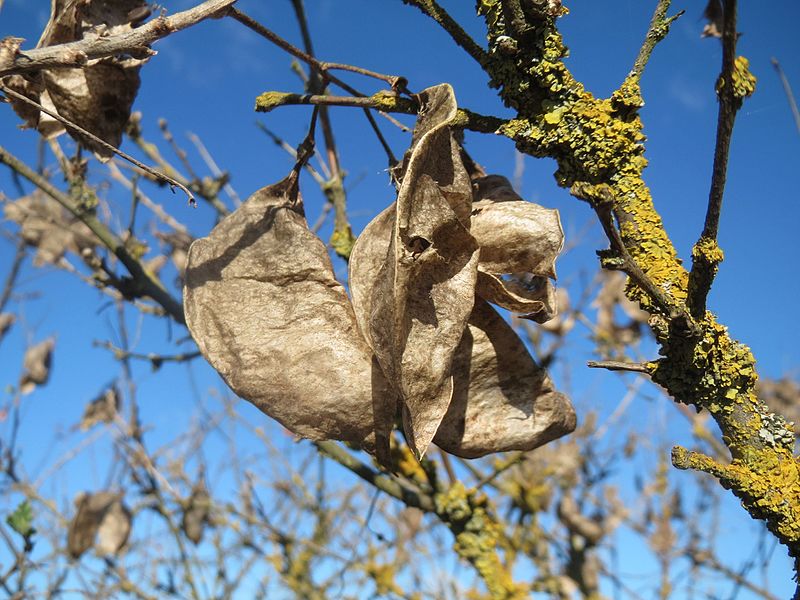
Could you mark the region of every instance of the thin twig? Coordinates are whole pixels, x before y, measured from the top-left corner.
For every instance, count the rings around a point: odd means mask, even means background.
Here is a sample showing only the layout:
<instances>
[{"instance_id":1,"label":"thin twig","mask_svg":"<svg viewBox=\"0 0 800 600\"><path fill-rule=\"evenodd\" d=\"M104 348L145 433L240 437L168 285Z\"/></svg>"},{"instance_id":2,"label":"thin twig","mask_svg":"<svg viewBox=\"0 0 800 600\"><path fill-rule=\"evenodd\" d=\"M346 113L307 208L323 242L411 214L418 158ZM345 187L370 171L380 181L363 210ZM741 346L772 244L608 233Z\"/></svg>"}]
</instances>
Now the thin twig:
<instances>
[{"instance_id":1,"label":"thin twig","mask_svg":"<svg viewBox=\"0 0 800 600\"><path fill-rule=\"evenodd\" d=\"M800 134L800 109L799 109L789 82L778 60L774 57L771 58L771 63L775 69L780 79L789 104L792 112L796 127Z\"/></svg>"},{"instance_id":2,"label":"thin twig","mask_svg":"<svg viewBox=\"0 0 800 600\"><path fill-rule=\"evenodd\" d=\"M734 88L734 77L736 46L738 36L737 27L737 0L723 0L724 22L722 37L722 67L718 87L719 107L712 176L707 209L703 231L693 251L693 263L689 278L687 305L692 315L697 318L705 314L707 297L716 274L718 264L722 259L722 254L716 246L722 205L726 181L730 146L735 118L742 101L736 94Z\"/></svg>"},{"instance_id":3,"label":"thin twig","mask_svg":"<svg viewBox=\"0 0 800 600\"><path fill-rule=\"evenodd\" d=\"M15 91L0 85L0 90L4 93L28 104L36 108L60 122L67 127L87 137L105 149L119 156L125 160L135 165L160 180L170 185L180 189L187 195L190 205L197 205L192 193L188 188L178 181L148 166L93 134L55 112L48 109L37 102Z\"/></svg>"},{"instance_id":4,"label":"thin twig","mask_svg":"<svg viewBox=\"0 0 800 600\"><path fill-rule=\"evenodd\" d=\"M22 236L18 240L15 255L10 269L5 281L2 292L0 295L0 313L2 313L11 297L19 273L26 254L26 244Z\"/></svg>"},{"instance_id":5,"label":"thin twig","mask_svg":"<svg viewBox=\"0 0 800 600\"><path fill-rule=\"evenodd\" d=\"M488 63L489 57L485 50L478 45L454 19L434 0L403 0L406 4L410 4L416 7L439 24L451 37L457 45L464 49L464 50L483 67Z\"/></svg>"},{"instance_id":6,"label":"thin twig","mask_svg":"<svg viewBox=\"0 0 800 600\"><path fill-rule=\"evenodd\" d=\"M659 0L650 23L644 42L640 49L629 76L637 81L640 79L646 65L656 45L666 36L673 21L674 21L686 12L682 10L672 17L665 16L673 0Z\"/></svg>"},{"instance_id":7,"label":"thin twig","mask_svg":"<svg viewBox=\"0 0 800 600\"><path fill-rule=\"evenodd\" d=\"M103 348L112 352L117 359L125 359L129 358L147 361L159 365L166 362L173 362L180 363L190 361L201 356L200 351L186 352L169 355L164 355L153 353L139 353L126 350L116 346L110 342L106 341L95 340L92 346Z\"/></svg>"},{"instance_id":8,"label":"thin twig","mask_svg":"<svg viewBox=\"0 0 800 600\"><path fill-rule=\"evenodd\" d=\"M410 506L415 507L427 512L435 512L435 507L432 498L418 489L413 489L407 484L390 475L379 473L357 459L335 442L329 441L316 441L315 444L319 450L337 462L375 487Z\"/></svg>"},{"instance_id":9,"label":"thin twig","mask_svg":"<svg viewBox=\"0 0 800 600\"><path fill-rule=\"evenodd\" d=\"M200 138L192 132L188 132L187 136L194 146L212 173L214 177L219 178L223 177L224 173L220 168ZM236 207L240 206L242 202L238 194L229 182L226 182L223 188Z\"/></svg>"},{"instance_id":10,"label":"thin twig","mask_svg":"<svg viewBox=\"0 0 800 600\"><path fill-rule=\"evenodd\" d=\"M587 366L591 368L601 368L613 371L625 371L649 374L651 370L647 363L636 363L616 361L588 361Z\"/></svg>"}]
</instances>

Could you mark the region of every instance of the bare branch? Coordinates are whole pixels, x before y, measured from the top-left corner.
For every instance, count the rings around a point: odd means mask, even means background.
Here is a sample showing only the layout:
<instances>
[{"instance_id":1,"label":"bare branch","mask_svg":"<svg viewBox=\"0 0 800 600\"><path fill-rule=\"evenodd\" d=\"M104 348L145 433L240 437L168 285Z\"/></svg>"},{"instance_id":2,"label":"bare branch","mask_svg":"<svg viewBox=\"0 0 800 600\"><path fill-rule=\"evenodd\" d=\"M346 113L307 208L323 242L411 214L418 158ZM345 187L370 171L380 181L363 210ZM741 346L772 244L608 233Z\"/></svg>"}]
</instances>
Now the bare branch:
<instances>
[{"instance_id":1,"label":"bare branch","mask_svg":"<svg viewBox=\"0 0 800 600\"><path fill-rule=\"evenodd\" d=\"M0 77L18 73L30 72L46 69L83 66L89 60L128 53L139 54L156 54L146 46L158 40L209 18L219 17L221 11L232 5L236 0L209 0L193 8L167 17L160 16L141 26L130 31L106 37L88 37L79 41L39 48L3 57L4 61L0 63Z\"/></svg>"}]
</instances>

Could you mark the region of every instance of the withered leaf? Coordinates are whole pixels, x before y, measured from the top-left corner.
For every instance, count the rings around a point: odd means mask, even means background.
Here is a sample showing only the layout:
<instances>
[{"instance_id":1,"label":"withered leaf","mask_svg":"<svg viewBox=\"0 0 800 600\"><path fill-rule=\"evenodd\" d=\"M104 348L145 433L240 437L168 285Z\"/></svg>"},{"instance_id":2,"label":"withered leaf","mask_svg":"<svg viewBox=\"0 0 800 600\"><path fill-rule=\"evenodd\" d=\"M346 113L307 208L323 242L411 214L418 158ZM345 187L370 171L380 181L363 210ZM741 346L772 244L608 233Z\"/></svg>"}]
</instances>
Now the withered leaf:
<instances>
[{"instance_id":1,"label":"withered leaf","mask_svg":"<svg viewBox=\"0 0 800 600\"><path fill-rule=\"evenodd\" d=\"M700 37L712 37L721 38L724 27L724 12L721 0L709 0L704 10L703 17L706 21Z\"/></svg>"},{"instance_id":2,"label":"withered leaf","mask_svg":"<svg viewBox=\"0 0 800 600\"><path fill-rule=\"evenodd\" d=\"M372 291L369 336L376 356L387 377L396 384L403 403L403 424L409 446L419 456L425 453L452 399L451 363L473 305L479 247L468 231L472 197L470 178L460 158L460 149L449 124L456 115L455 97L451 86L444 84L423 91L419 96L421 107L411 151L406 160L395 210L394 229L387 255Z\"/></svg>"},{"instance_id":3,"label":"withered leaf","mask_svg":"<svg viewBox=\"0 0 800 600\"><path fill-rule=\"evenodd\" d=\"M21 235L26 244L36 249L34 265L56 264L68 251L80 256L82 250L96 246L96 239L89 228L69 213L54 200L38 190L31 194L7 203L4 208L5 219L16 222L21 228Z\"/></svg>"},{"instance_id":4,"label":"withered leaf","mask_svg":"<svg viewBox=\"0 0 800 600\"><path fill-rule=\"evenodd\" d=\"M563 247L563 232L557 211L524 201L516 195L507 179L494 175L489 182L477 180L472 214L471 232L481 248L477 288L479 295L489 301L537 322L548 321L557 311L555 289L550 279L555 277L555 260Z\"/></svg>"},{"instance_id":5,"label":"withered leaf","mask_svg":"<svg viewBox=\"0 0 800 600\"><path fill-rule=\"evenodd\" d=\"M23 373L20 380L19 387L22 394L29 394L38 386L46 384L49 378L52 362L52 354L55 343L55 338L48 338L48 339L28 348L24 355L23 364Z\"/></svg>"},{"instance_id":6,"label":"withered leaf","mask_svg":"<svg viewBox=\"0 0 800 600\"><path fill-rule=\"evenodd\" d=\"M374 447L373 399L383 404L393 397L368 346L359 335L353 310L343 287L336 280L324 243L307 228L295 172L279 183L257 191L238 209L219 223L206 238L196 240L190 248L185 277L184 302L187 324L201 351L234 391L298 435L313 439L339 439L369 448Z\"/></svg>"},{"instance_id":7,"label":"withered leaf","mask_svg":"<svg viewBox=\"0 0 800 600\"><path fill-rule=\"evenodd\" d=\"M576 424L575 412L566 396L556 391L546 371L533 360L521 340L513 330L485 300L478 299L470 317L468 327L458 348L452 369L455 380L453 399L434 439L437 445L448 452L466 458L473 458L496 452L514 450L531 450L573 431Z\"/></svg>"},{"instance_id":8,"label":"withered leaf","mask_svg":"<svg viewBox=\"0 0 800 600\"><path fill-rule=\"evenodd\" d=\"M211 498L204 484L201 480L193 488L192 492L185 505L182 518L182 529L187 538L192 541L196 546L202 539L205 527L209 522L211 506Z\"/></svg>"},{"instance_id":9,"label":"withered leaf","mask_svg":"<svg viewBox=\"0 0 800 600\"><path fill-rule=\"evenodd\" d=\"M75 503L77 511L69 526L67 541L67 551L72 558L77 559L94 545L99 554L115 554L125 545L131 529L131 515L129 510L122 504L122 493L103 491L92 494L80 494L76 499Z\"/></svg>"},{"instance_id":10,"label":"withered leaf","mask_svg":"<svg viewBox=\"0 0 800 600\"><path fill-rule=\"evenodd\" d=\"M5 312L0 314L0 341L2 339L14 323L16 319L16 317L13 313Z\"/></svg>"},{"instance_id":11,"label":"withered leaf","mask_svg":"<svg viewBox=\"0 0 800 600\"><path fill-rule=\"evenodd\" d=\"M121 498L110 505L99 525L95 546L95 550L98 555L117 555L126 544L132 528L132 516L130 510L122 503Z\"/></svg>"},{"instance_id":12,"label":"withered leaf","mask_svg":"<svg viewBox=\"0 0 800 600\"><path fill-rule=\"evenodd\" d=\"M16 75L5 79L4 83L97 136L113 146L118 146L140 84L139 69L146 59L119 56L91 60L81 67L42 71L38 77L24 79ZM130 31L141 19L137 16L148 6L144 0L116 0L112 2L97 0L52 0L50 19L37 45L43 47ZM29 107L18 100L12 100L13 107L29 126L35 126L47 137L63 133L64 126L47 115ZM103 160L110 158L112 153L85 136L69 131L69 133Z\"/></svg>"},{"instance_id":13,"label":"withered leaf","mask_svg":"<svg viewBox=\"0 0 800 600\"><path fill-rule=\"evenodd\" d=\"M79 425L81 430L87 430L99 423L109 423L113 421L119 409L120 403L120 396L117 388L112 386L104 391L96 398L86 405L84 412Z\"/></svg>"}]
</instances>

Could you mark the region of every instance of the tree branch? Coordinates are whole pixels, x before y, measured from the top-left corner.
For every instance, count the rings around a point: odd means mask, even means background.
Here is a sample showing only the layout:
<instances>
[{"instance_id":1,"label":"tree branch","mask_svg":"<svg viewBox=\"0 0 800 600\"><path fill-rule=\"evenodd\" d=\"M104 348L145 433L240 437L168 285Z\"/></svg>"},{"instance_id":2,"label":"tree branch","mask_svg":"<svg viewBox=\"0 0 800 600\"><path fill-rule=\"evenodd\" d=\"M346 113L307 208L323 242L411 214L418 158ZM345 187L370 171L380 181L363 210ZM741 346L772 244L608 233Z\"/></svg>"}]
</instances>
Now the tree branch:
<instances>
[{"instance_id":1,"label":"tree branch","mask_svg":"<svg viewBox=\"0 0 800 600\"><path fill-rule=\"evenodd\" d=\"M0 77L14 74L56 68L82 67L88 60L129 53L156 53L145 46L173 33L191 26L205 19L219 17L221 11L232 5L236 0L208 0L193 8L167 17L160 16L147 23L128 32L106 37L88 37L78 41L29 50L24 52L9 53L0 64Z\"/></svg>"},{"instance_id":2,"label":"tree branch","mask_svg":"<svg viewBox=\"0 0 800 600\"><path fill-rule=\"evenodd\" d=\"M736 59L737 27L737 0L724 0L724 22L722 36L723 51L721 73L717 83L719 106L715 148L711 183L704 229L692 252L693 263L689 278L687 305L692 315L698 317L705 313L707 297L716 274L724 256L717 243L717 237L727 173L730 145L736 115L743 102L744 96L752 93L752 88L748 91L740 86L736 79L741 79L744 84L750 76L745 59Z\"/></svg>"},{"instance_id":3,"label":"tree branch","mask_svg":"<svg viewBox=\"0 0 800 600\"><path fill-rule=\"evenodd\" d=\"M157 303L180 324L186 324L181 303L170 295L159 280L147 272L139 261L130 254L122 240L112 232L94 215L75 206L70 198L54 186L46 179L34 171L0 145L0 163L6 164L14 171L29 181L61 205L90 229L102 244L108 248L124 265L132 277L132 284L123 293L150 297Z\"/></svg>"},{"instance_id":4,"label":"tree branch","mask_svg":"<svg viewBox=\"0 0 800 600\"><path fill-rule=\"evenodd\" d=\"M488 62L489 58L485 50L478 45L454 19L434 0L403 0L404 3L415 6L421 11L439 24L451 37L456 44L462 48L483 67Z\"/></svg>"},{"instance_id":5,"label":"tree branch","mask_svg":"<svg viewBox=\"0 0 800 600\"><path fill-rule=\"evenodd\" d=\"M345 106L375 109L384 112L392 112L406 114L417 114L419 107L415 101L410 99L401 97L391 92L384 91L365 97L300 94L270 91L263 93L256 98L256 112L268 112L280 106L295 105ZM494 133L507 122L497 117L479 114L460 107L451 125L457 127L483 133Z\"/></svg>"}]
</instances>

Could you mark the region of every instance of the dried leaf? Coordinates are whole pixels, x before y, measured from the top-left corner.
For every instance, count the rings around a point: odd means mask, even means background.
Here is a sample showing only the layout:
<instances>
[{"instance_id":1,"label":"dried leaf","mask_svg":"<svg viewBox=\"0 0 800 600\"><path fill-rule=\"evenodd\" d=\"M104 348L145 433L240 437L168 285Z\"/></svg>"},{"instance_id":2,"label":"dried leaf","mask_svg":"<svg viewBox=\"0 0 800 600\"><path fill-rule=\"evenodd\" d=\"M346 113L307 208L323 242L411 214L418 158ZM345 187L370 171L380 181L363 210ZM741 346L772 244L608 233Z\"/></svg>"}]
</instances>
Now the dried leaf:
<instances>
[{"instance_id":1,"label":"dried leaf","mask_svg":"<svg viewBox=\"0 0 800 600\"><path fill-rule=\"evenodd\" d=\"M199 544L202 539L205 527L209 522L211 503L211 499L203 482L201 481L195 485L189 498L186 503L183 513L182 520L182 529L187 538L192 541L195 545Z\"/></svg>"},{"instance_id":2,"label":"dried leaf","mask_svg":"<svg viewBox=\"0 0 800 600\"><path fill-rule=\"evenodd\" d=\"M724 27L724 15L723 6L721 0L709 0L704 10L703 17L707 22L702 30L701 37L712 37L721 38Z\"/></svg>"},{"instance_id":3,"label":"dried leaf","mask_svg":"<svg viewBox=\"0 0 800 600\"><path fill-rule=\"evenodd\" d=\"M545 370L533 360L521 340L513 330L487 302L478 299L470 317L469 326L458 349L452 370L455 380L455 388L451 405L433 441L447 452L466 458L473 458L496 452L514 450L531 450L573 431L576 424L575 412L566 396L556 391Z\"/></svg>"},{"instance_id":4,"label":"dried leaf","mask_svg":"<svg viewBox=\"0 0 800 600\"><path fill-rule=\"evenodd\" d=\"M106 512L99 526L95 546L95 552L99 555L117 555L126 543L130 534L132 527L132 517L128 508L119 500L113 502Z\"/></svg>"},{"instance_id":5,"label":"dried leaf","mask_svg":"<svg viewBox=\"0 0 800 600\"><path fill-rule=\"evenodd\" d=\"M374 446L373 402L386 403L393 397L366 343L359 334L353 310L343 288L335 279L325 244L307 228L295 173L278 184L261 189L215 227L209 236L195 241L189 251L184 298L187 323L203 354L234 391L295 433L311 439L339 439L370 448Z\"/></svg>"},{"instance_id":6,"label":"dried leaf","mask_svg":"<svg viewBox=\"0 0 800 600\"><path fill-rule=\"evenodd\" d=\"M563 232L557 211L524 201L516 195L507 179L497 176L491 176L490 182L477 181L475 200L473 205L471 232L481 248L477 289L480 296L526 318L541 322L551 319L557 311L555 290L549 278L555 278L555 260L563 247Z\"/></svg>"},{"instance_id":7,"label":"dried leaf","mask_svg":"<svg viewBox=\"0 0 800 600\"><path fill-rule=\"evenodd\" d=\"M478 247L469 230L472 194L469 176L460 158L460 148L448 124L456 115L456 105L452 87L444 84L423 91L419 96L421 108L410 153L406 157L397 203L393 234L387 256L372 290L369 338L376 356L388 379L396 384L403 402L403 423L407 441L417 456L423 455L435 434L452 398L451 364L472 308L477 270Z\"/></svg>"},{"instance_id":8,"label":"dried leaf","mask_svg":"<svg viewBox=\"0 0 800 600\"><path fill-rule=\"evenodd\" d=\"M37 78L30 79L14 76L5 79L4 83L92 133L113 146L118 146L140 83L138 70L147 59L118 56L88 61L83 67L43 71ZM130 31L148 12L145 0L116 0L112 2L93 0L78 2L71 0L52 0L50 19L37 45L43 47ZM47 137L62 133L65 128L62 124L17 100L12 100L12 105L29 126L35 126ZM70 131L69 133L104 161L113 154L86 137Z\"/></svg>"},{"instance_id":9,"label":"dried leaf","mask_svg":"<svg viewBox=\"0 0 800 600\"><path fill-rule=\"evenodd\" d=\"M76 499L75 503L77 510L76 515L70 523L68 531L67 546L68 552L72 558L77 559L97 542L96 549L99 554L116 554L124 545L129 535L131 527L131 517L130 512L122 503L122 494L104 491L92 494L80 494Z\"/></svg>"},{"instance_id":10,"label":"dried leaf","mask_svg":"<svg viewBox=\"0 0 800 600\"><path fill-rule=\"evenodd\" d=\"M119 409L120 403L120 396L116 387L110 387L103 392L96 398L86 405L84 412L79 425L81 430L87 430L98 423L109 423L113 421Z\"/></svg>"},{"instance_id":11,"label":"dried leaf","mask_svg":"<svg viewBox=\"0 0 800 600\"><path fill-rule=\"evenodd\" d=\"M17 317L12 313L4 312L6 313L0 313L0 341L2 339L14 323Z\"/></svg>"},{"instance_id":12,"label":"dried leaf","mask_svg":"<svg viewBox=\"0 0 800 600\"><path fill-rule=\"evenodd\" d=\"M52 361L52 354L55 343L55 338L48 338L48 339L28 348L24 355L23 364L23 373L19 384L19 388L22 394L29 394L38 386L46 384L49 378Z\"/></svg>"},{"instance_id":13,"label":"dried leaf","mask_svg":"<svg viewBox=\"0 0 800 600\"><path fill-rule=\"evenodd\" d=\"M36 249L34 265L56 264L69 251L79 256L83 250L93 248L97 243L90 229L53 200L38 190L29 195L7 203L4 208L4 217L15 222L21 227L21 235L26 244Z\"/></svg>"}]
</instances>

